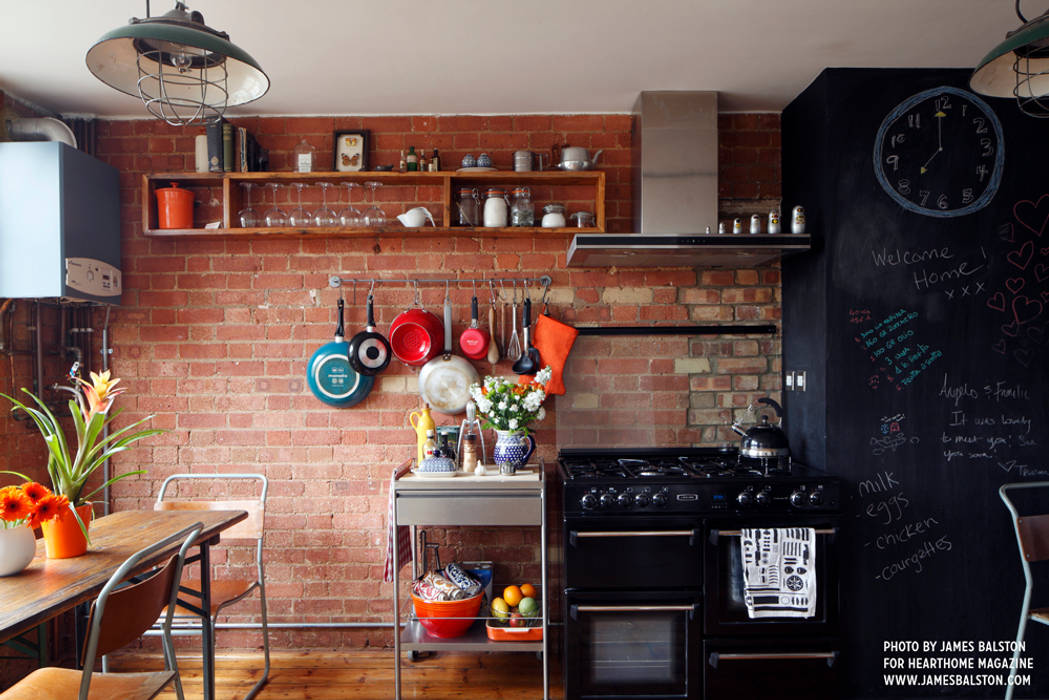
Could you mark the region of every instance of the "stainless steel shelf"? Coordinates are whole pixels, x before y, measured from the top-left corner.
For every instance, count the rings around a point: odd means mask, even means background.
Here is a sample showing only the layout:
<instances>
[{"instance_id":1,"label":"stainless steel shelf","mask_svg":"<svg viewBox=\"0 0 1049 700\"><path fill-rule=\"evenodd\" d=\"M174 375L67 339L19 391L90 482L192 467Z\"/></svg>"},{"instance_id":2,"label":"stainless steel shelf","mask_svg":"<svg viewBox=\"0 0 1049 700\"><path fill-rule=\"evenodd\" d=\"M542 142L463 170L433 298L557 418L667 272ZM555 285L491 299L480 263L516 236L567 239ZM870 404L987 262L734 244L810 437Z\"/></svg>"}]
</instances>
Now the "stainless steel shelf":
<instances>
[{"instance_id":1,"label":"stainless steel shelf","mask_svg":"<svg viewBox=\"0 0 1049 700\"><path fill-rule=\"evenodd\" d=\"M411 651L457 651L480 652L542 652L545 646L541 640L524 642L502 641L493 641L488 638L484 619L479 619L460 637L445 639L430 636L417 620L410 621L401 634L401 649Z\"/></svg>"}]
</instances>

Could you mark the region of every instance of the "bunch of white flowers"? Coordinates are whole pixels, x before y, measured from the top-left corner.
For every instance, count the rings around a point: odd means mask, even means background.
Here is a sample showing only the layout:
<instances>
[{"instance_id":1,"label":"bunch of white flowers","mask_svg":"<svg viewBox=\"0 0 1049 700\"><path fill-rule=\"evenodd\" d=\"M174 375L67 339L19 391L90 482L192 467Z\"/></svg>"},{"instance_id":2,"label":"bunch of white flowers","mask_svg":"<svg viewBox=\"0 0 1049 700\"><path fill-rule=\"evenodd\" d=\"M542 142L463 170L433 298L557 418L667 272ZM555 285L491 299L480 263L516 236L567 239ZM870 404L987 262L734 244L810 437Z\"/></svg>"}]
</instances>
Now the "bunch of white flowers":
<instances>
[{"instance_id":1,"label":"bunch of white flowers","mask_svg":"<svg viewBox=\"0 0 1049 700\"><path fill-rule=\"evenodd\" d=\"M552 371L549 365L537 373L535 379L527 384L520 384L513 378L498 378L488 375L481 384L475 384L470 387L470 392L479 413L485 419L485 427L501 430L518 430L527 434L529 424L535 421L544 419L546 414L542 404L547 395L545 388L551 377Z\"/></svg>"}]
</instances>

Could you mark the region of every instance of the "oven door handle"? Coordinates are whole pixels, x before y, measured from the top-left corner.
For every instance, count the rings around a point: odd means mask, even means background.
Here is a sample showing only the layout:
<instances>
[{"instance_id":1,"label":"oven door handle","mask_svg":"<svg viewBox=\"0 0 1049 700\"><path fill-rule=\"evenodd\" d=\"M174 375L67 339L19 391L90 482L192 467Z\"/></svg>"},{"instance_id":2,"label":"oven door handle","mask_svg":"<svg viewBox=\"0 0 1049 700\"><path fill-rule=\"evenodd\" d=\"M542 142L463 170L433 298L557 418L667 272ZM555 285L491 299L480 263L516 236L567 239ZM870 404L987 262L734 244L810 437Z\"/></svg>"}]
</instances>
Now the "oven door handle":
<instances>
[{"instance_id":1,"label":"oven door handle","mask_svg":"<svg viewBox=\"0 0 1049 700\"><path fill-rule=\"evenodd\" d=\"M769 660L773 661L792 660L826 660L827 665L832 668L840 655L838 651L829 652L768 653L726 653L712 652L708 658L708 662L711 667L717 669L720 660L732 661L764 661Z\"/></svg>"},{"instance_id":2,"label":"oven door handle","mask_svg":"<svg viewBox=\"0 0 1049 700\"><path fill-rule=\"evenodd\" d=\"M723 530L711 529L708 540L712 546L717 546L721 537L740 537L742 534L742 530ZM831 528L818 528L814 530L814 535L833 536L838 533L838 528L835 527Z\"/></svg>"},{"instance_id":3,"label":"oven door handle","mask_svg":"<svg viewBox=\"0 0 1049 700\"><path fill-rule=\"evenodd\" d=\"M585 612L688 612L690 619L694 619L694 615L698 610L698 604L678 605L580 605L574 604L569 606L569 613L573 620L578 620L578 613Z\"/></svg>"},{"instance_id":4,"label":"oven door handle","mask_svg":"<svg viewBox=\"0 0 1049 700\"><path fill-rule=\"evenodd\" d=\"M569 534L569 541L571 546L577 546L577 538L607 538L630 537L689 537L689 547L695 546L695 541L700 535L699 529L689 530L646 530L624 531L580 531L572 530Z\"/></svg>"}]
</instances>

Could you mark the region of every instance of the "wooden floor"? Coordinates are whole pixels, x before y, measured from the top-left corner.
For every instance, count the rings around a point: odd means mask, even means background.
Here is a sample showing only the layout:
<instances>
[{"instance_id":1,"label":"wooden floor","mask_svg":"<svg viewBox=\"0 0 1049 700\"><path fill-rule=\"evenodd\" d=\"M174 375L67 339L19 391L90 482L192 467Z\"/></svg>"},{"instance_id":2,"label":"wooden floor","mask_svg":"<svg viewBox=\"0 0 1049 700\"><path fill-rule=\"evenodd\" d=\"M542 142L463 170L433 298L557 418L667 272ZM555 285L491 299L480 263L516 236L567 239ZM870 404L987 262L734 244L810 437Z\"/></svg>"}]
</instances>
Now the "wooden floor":
<instances>
[{"instance_id":1,"label":"wooden floor","mask_svg":"<svg viewBox=\"0 0 1049 700\"><path fill-rule=\"evenodd\" d=\"M417 700L542 700L542 661L533 653L452 654L441 653L413 662L405 653L401 679L402 698ZM348 652L274 652L271 657L270 680L256 698L260 699L373 700L391 700L394 696L393 650L361 650ZM261 655L222 656L217 659L216 700L240 699L261 675ZM180 654L179 668L187 698L202 698L200 661ZM160 656L111 656L111 671L156 670L164 667ZM563 700L559 671L551 658L551 700ZM157 697L166 700L176 698L172 690Z\"/></svg>"}]
</instances>

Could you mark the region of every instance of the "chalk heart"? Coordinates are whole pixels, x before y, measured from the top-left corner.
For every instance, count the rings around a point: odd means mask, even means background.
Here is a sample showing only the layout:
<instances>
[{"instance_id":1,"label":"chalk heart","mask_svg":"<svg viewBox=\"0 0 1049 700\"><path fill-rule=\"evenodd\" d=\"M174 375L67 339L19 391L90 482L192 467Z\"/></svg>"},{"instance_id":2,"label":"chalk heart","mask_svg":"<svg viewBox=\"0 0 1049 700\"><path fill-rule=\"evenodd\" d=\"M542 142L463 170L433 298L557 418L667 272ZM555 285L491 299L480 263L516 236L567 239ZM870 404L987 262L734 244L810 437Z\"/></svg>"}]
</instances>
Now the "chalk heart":
<instances>
[{"instance_id":1,"label":"chalk heart","mask_svg":"<svg viewBox=\"0 0 1049 700\"><path fill-rule=\"evenodd\" d=\"M1044 257L1045 256L1049 256L1049 247L1044 247L1039 249L1040 254Z\"/></svg>"},{"instance_id":2,"label":"chalk heart","mask_svg":"<svg viewBox=\"0 0 1049 700\"><path fill-rule=\"evenodd\" d=\"M1025 270L1029 264L1033 255L1034 247L1032 241L1028 241L1022 245L1020 249L1009 252L1006 257L1008 262L1022 270Z\"/></svg>"},{"instance_id":3,"label":"chalk heart","mask_svg":"<svg viewBox=\"0 0 1049 700\"><path fill-rule=\"evenodd\" d=\"M1018 293L1025 285L1025 279L1017 277L1019 278L1011 278L1006 281L1005 286L1014 295Z\"/></svg>"},{"instance_id":4,"label":"chalk heart","mask_svg":"<svg viewBox=\"0 0 1049 700\"><path fill-rule=\"evenodd\" d=\"M1039 283L1049 278L1049 265L1043 264L1036 264L1034 268L1034 273L1036 278Z\"/></svg>"},{"instance_id":5,"label":"chalk heart","mask_svg":"<svg viewBox=\"0 0 1049 700\"><path fill-rule=\"evenodd\" d=\"M1035 203L1028 200L1021 200L1014 205L1013 212L1015 217L1019 223L1033 232L1040 237L1049 222L1049 194L1043 194Z\"/></svg>"},{"instance_id":6,"label":"chalk heart","mask_svg":"<svg viewBox=\"0 0 1049 700\"><path fill-rule=\"evenodd\" d=\"M1002 325L1001 328L1002 333L1007 336L1015 338L1018 334L1019 330L1019 325L1014 321L1010 323Z\"/></svg>"},{"instance_id":7,"label":"chalk heart","mask_svg":"<svg viewBox=\"0 0 1049 700\"><path fill-rule=\"evenodd\" d=\"M1029 322L1040 316L1043 310L1043 305L1041 301L1037 299L1032 299L1023 295L1019 295L1013 300L1012 309L1014 314L1015 322L1021 325Z\"/></svg>"},{"instance_id":8,"label":"chalk heart","mask_svg":"<svg viewBox=\"0 0 1049 700\"><path fill-rule=\"evenodd\" d=\"M1040 344L1044 342L1045 336L1045 328L1038 326L1030 326L1027 330L1027 335L1035 342Z\"/></svg>"},{"instance_id":9,"label":"chalk heart","mask_svg":"<svg viewBox=\"0 0 1049 700\"><path fill-rule=\"evenodd\" d=\"M999 291L992 295L987 299L986 304L989 308L1002 312L1004 312L1006 307L1006 302L1004 294Z\"/></svg>"},{"instance_id":10,"label":"chalk heart","mask_svg":"<svg viewBox=\"0 0 1049 700\"><path fill-rule=\"evenodd\" d=\"M998 341L991 346L994 351L1005 356L1006 352L1006 342L1004 338Z\"/></svg>"},{"instance_id":11,"label":"chalk heart","mask_svg":"<svg viewBox=\"0 0 1049 700\"><path fill-rule=\"evenodd\" d=\"M1032 359L1032 354L1029 350L1023 349L1018 349L1013 352L1014 357L1023 367L1027 368L1030 366Z\"/></svg>"},{"instance_id":12,"label":"chalk heart","mask_svg":"<svg viewBox=\"0 0 1049 700\"><path fill-rule=\"evenodd\" d=\"M1049 290L1045 291L1041 291L1040 295L1043 302L1049 303Z\"/></svg>"}]
</instances>

